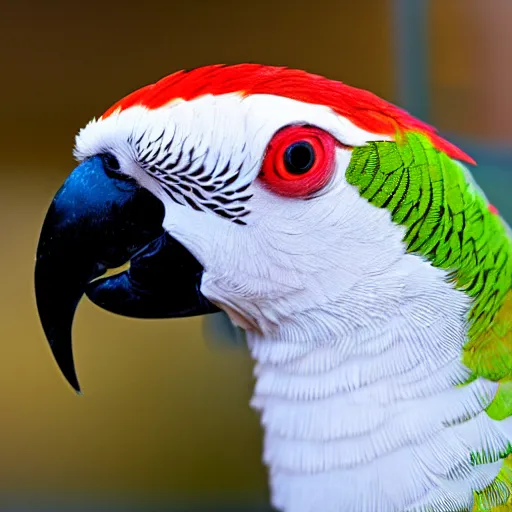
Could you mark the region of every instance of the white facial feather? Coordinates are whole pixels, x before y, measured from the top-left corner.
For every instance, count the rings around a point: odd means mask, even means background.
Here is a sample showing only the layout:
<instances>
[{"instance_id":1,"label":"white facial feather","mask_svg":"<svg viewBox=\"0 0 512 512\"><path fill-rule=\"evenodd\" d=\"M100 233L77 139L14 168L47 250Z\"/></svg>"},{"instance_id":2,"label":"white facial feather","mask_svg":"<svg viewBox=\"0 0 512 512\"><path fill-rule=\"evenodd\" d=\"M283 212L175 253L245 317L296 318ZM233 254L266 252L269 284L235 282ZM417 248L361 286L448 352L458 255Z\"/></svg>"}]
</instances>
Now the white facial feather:
<instances>
[{"instance_id":1,"label":"white facial feather","mask_svg":"<svg viewBox=\"0 0 512 512\"><path fill-rule=\"evenodd\" d=\"M483 489L494 480L502 465L496 454L505 448L512 435L511 422L493 422L483 411L497 392L497 384L481 379L456 389L470 374L460 361L461 349L466 340L469 299L448 282L446 273L416 255L407 254L403 240L404 228L394 224L388 211L369 204L344 178L351 156L350 148L336 149L336 172L330 184L308 201L281 197L266 190L257 179L267 144L279 129L289 124L309 124L324 129L348 147L390 138L369 133L325 107L274 96L229 94L175 102L153 112L137 106L88 125L77 138L75 155L80 159L109 150L118 157L122 169L163 200L166 210L164 227L196 257L205 269L201 290L206 297L225 308L234 320L252 328L248 333L249 346L256 363L257 381L252 406L260 411L265 431L264 460L269 466L273 505L284 512L386 512L463 510L472 507L473 491ZM470 453L481 451L493 455L489 463L473 467Z\"/></svg>"}]
</instances>

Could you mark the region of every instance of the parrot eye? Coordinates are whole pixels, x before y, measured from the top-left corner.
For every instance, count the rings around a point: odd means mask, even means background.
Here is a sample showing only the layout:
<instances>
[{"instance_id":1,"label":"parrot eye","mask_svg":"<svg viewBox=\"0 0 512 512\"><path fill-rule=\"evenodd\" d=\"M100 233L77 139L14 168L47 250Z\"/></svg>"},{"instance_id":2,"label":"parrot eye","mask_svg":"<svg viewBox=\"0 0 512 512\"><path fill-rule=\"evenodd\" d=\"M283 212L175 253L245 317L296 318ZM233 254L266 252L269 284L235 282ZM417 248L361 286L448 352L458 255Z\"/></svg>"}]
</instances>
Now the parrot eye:
<instances>
[{"instance_id":1,"label":"parrot eye","mask_svg":"<svg viewBox=\"0 0 512 512\"><path fill-rule=\"evenodd\" d=\"M335 169L335 153L336 141L330 134L318 128L309 126L289 126L276 133L268 145L259 178L267 188L280 195L291 197L307 197L323 188L330 181Z\"/></svg>"},{"instance_id":2,"label":"parrot eye","mask_svg":"<svg viewBox=\"0 0 512 512\"><path fill-rule=\"evenodd\" d=\"M286 150L284 156L284 163L287 171L293 174L303 174L311 169L315 160L315 152L313 147L308 141L302 141L290 145Z\"/></svg>"}]
</instances>

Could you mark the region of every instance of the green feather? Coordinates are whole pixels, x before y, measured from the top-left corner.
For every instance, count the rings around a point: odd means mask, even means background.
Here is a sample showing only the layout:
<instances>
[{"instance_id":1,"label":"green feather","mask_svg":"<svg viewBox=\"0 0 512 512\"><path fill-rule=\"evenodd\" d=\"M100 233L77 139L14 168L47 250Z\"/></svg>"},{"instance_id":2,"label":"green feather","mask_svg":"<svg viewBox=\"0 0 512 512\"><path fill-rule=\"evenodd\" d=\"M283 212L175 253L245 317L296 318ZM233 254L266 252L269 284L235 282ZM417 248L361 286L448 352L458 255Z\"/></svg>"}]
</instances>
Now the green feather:
<instances>
[{"instance_id":1,"label":"green feather","mask_svg":"<svg viewBox=\"0 0 512 512\"><path fill-rule=\"evenodd\" d=\"M462 362L474 372L469 381L481 377L500 382L497 395L486 411L496 421L512 416L512 242L510 229L501 218L490 210L487 201L474 184L468 171L432 145L428 138L418 133L407 132L400 142L369 142L366 146L354 148L352 158L346 173L347 182L358 188L361 195L375 205L389 210L393 221L406 227L404 241L409 252L424 255L434 266L447 270L454 279L455 285L473 299L469 320L468 340L461 355ZM512 510L512 461L509 455L512 451L509 445L497 457L504 459L502 471L489 487L475 495L474 512ZM490 460L491 454L473 454L473 463L478 464Z\"/></svg>"},{"instance_id":2,"label":"green feather","mask_svg":"<svg viewBox=\"0 0 512 512\"><path fill-rule=\"evenodd\" d=\"M366 146L354 148L351 162L346 172L347 182L359 188L362 196L377 206L389 208L393 221L408 227L404 239L409 252L422 254L435 266L454 273L457 287L463 290L475 300L470 314L469 340L464 349L463 360L477 375L488 378L497 378L495 359L506 355L507 369L499 372L498 379L512 375L512 333L508 327L498 343L493 329L508 324L507 319L512 317L512 308L504 308L508 294L512 292L512 242L502 218L490 211L487 202L467 179L464 169L444 153L437 150L425 135L409 132L402 143L388 142L370 142ZM489 344L493 347L484 359L475 349Z\"/></svg>"}]
</instances>

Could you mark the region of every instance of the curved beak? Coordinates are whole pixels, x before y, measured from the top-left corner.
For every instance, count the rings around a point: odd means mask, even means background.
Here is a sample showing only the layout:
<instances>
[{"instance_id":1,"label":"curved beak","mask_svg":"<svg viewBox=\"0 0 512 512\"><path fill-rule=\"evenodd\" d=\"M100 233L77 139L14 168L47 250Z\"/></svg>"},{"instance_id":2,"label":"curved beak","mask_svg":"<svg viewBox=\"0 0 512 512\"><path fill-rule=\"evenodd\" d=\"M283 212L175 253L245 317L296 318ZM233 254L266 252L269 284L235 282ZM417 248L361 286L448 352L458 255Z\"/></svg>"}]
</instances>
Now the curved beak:
<instances>
[{"instance_id":1,"label":"curved beak","mask_svg":"<svg viewBox=\"0 0 512 512\"><path fill-rule=\"evenodd\" d=\"M79 165L70 175L56 195L47 213L40 236L35 267L35 287L37 307L43 328L58 366L71 386L79 393L80 389L75 369L72 350L72 324L76 308L84 293L98 306L113 313L136 318L168 318L187 317L218 312L218 308L205 298L200 291L203 268L187 249L165 231L162 226L165 213L164 205L150 192L124 177L108 175L104 170L102 157L96 156ZM106 270L115 268L130 262L128 270L102 278Z\"/></svg>"},{"instance_id":2,"label":"curved beak","mask_svg":"<svg viewBox=\"0 0 512 512\"><path fill-rule=\"evenodd\" d=\"M76 391L80 391L72 354L71 333L73 319L76 308L89 283L103 273L108 268L113 268L124 264L138 251L163 233L164 206L156 197L135 183L107 175L104 170L101 157L97 156L84 162L72 172L54 198L47 213L42 229L38 246L35 270L35 287L37 306L43 328L58 366L70 384Z\"/></svg>"}]
</instances>

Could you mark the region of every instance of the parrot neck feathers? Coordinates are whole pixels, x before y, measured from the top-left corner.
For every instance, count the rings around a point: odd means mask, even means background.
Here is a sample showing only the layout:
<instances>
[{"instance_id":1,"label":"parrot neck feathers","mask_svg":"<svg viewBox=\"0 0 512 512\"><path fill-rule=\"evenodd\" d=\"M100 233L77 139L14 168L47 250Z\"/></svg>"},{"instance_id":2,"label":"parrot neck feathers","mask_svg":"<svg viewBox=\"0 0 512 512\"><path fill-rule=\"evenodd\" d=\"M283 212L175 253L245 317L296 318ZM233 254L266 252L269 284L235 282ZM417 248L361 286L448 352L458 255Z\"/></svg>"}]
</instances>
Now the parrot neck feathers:
<instances>
[{"instance_id":1,"label":"parrot neck feathers","mask_svg":"<svg viewBox=\"0 0 512 512\"><path fill-rule=\"evenodd\" d=\"M329 316L317 315L321 323L338 323L338 338L320 338L318 326L312 314L296 315L277 335L264 337L248 332L248 345L255 362L256 384L251 406L260 412L264 431L264 461L270 469L273 506L282 511L341 510L348 512L377 509L383 512L420 510L424 507L449 503L459 509L472 503L473 491L482 489L494 482L503 465L497 454L506 450L512 434L512 418L499 422L492 420L484 411L497 393L498 383L479 378L466 385L470 372L460 361L460 354L466 339L466 318L469 306L467 297L447 283L446 274L415 256L403 256L416 260L406 264L411 273L401 282L402 290L392 303L381 301L378 293L366 302L364 310L345 303L345 308L355 313L350 324L341 314L335 319L333 311L342 309L325 307ZM474 470L468 458L468 445L476 453L483 453L487 462ZM379 322L386 308L390 313L388 322ZM332 509L332 503L343 503L343 508ZM369 286L365 294L372 296Z\"/></svg>"}]
</instances>

